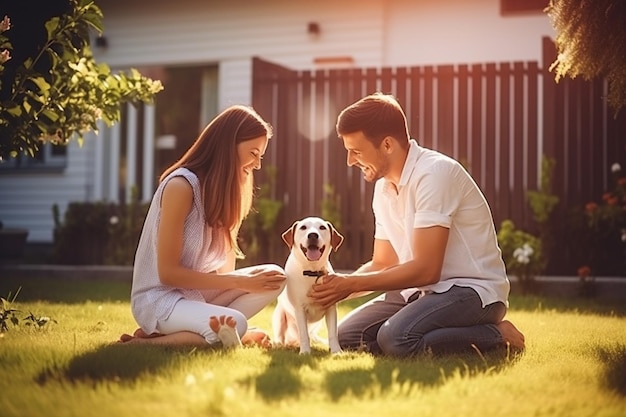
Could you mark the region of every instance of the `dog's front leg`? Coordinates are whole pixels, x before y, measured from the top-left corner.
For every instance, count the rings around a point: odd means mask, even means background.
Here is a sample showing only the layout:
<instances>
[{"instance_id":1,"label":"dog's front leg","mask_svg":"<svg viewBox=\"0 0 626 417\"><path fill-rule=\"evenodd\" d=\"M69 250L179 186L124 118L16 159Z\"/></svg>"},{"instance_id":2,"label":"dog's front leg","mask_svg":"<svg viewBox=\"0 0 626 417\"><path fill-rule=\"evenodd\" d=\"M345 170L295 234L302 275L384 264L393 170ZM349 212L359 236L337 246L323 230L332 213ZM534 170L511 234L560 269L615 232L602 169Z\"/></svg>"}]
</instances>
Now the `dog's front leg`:
<instances>
[{"instance_id":1,"label":"dog's front leg","mask_svg":"<svg viewBox=\"0 0 626 417\"><path fill-rule=\"evenodd\" d=\"M308 325L305 311L303 306L299 306L295 308L296 322L299 336L300 348L300 354L309 354L311 351L310 340L308 330Z\"/></svg>"},{"instance_id":2,"label":"dog's front leg","mask_svg":"<svg viewBox=\"0 0 626 417\"><path fill-rule=\"evenodd\" d=\"M338 341L337 316L337 307L338 306L334 305L325 312L325 319L327 328L329 345L330 351L334 354L343 352L341 348Z\"/></svg>"}]
</instances>

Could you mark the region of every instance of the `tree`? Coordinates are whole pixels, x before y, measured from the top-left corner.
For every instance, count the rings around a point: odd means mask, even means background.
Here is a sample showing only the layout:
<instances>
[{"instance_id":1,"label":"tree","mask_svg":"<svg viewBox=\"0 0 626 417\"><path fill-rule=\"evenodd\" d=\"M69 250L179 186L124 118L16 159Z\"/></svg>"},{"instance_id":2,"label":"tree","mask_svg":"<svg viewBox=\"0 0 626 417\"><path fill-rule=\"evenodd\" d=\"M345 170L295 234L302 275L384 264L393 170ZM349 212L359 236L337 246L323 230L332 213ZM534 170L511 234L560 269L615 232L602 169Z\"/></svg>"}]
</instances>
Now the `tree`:
<instances>
[{"instance_id":1,"label":"tree","mask_svg":"<svg viewBox=\"0 0 626 417\"><path fill-rule=\"evenodd\" d=\"M572 78L581 76L588 80L598 77L605 77L608 83L608 102L617 114L622 106L626 105L626 0L551 0L546 12L551 19L557 33L556 44L558 55L550 70L555 70L556 81L565 76Z\"/></svg>"},{"instance_id":2,"label":"tree","mask_svg":"<svg viewBox=\"0 0 626 417\"><path fill-rule=\"evenodd\" d=\"M113 73L106 64L95 62L89 45L91 34L102 35L102 13L93 0L22 0L9 2L0 7L0 18L5 17L0 23L0 160L22 154L33 156L42 145L48 143L65 145L71 140L81 141L85 132L97 130L97 121L102 120L109 126L119 121L122 103L151 103L155 95L163 88L160 82L144 77L135 68L125 72Z\"/></svg>"}]
</instances>

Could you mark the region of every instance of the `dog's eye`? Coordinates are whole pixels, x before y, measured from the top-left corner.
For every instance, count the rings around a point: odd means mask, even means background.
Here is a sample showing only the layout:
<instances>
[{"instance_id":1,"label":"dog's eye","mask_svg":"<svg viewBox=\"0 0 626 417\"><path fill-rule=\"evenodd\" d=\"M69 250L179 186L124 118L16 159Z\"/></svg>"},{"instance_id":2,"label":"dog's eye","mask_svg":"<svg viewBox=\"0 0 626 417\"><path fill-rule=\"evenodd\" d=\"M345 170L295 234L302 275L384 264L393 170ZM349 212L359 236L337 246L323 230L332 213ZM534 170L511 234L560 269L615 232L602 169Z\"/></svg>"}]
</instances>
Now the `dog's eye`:
<instances>
[{"instance_id":1,"label":"dog's eye","mask_svg":"<svg viewBox=\"0 0 626 417\"><path fill-rule=\"evenodd\" d=\"M308 228L304 225L302 225L301 227L300 225L300 230L305 230Z\"/></svg>"},{"instance_id":2,"label":"dog's eye","mask_svg":"<svg viewBox=\"0 0 626 417\"><path fill-rule=\"evenodd\" d=\"M327 229L326 226L322 225L320 227L321 230L326 230Z\"/></svg>"}]
</instances>

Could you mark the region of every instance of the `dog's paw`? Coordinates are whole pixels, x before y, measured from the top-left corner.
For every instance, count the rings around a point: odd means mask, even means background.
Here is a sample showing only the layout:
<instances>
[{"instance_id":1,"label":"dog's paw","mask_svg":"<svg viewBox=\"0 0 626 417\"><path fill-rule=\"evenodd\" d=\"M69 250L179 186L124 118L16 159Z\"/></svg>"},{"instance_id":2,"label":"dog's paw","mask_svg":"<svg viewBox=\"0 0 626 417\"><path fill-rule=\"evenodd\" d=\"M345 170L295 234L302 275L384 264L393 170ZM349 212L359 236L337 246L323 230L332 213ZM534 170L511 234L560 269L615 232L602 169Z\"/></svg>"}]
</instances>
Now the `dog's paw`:
<instances>
[{"instance_id":1,"label":"dog's paw","mask_svg":"<svg viewBox=\"0 0 626 417\"><path fill-rule=\"evenodd\" d=\"M212 315L209 319L209 326L216 334L222 343L222 346L227 349L243 346L240 337L236 329L236 320L231 316L225 316L223 315L219 317Z\"/></svg>"},{"instance_id":2,"label":"dog's paw","mask_svg":"<svg viewBox=\"0 0 626 417\"><path fill-rule=\"evenodd\" d=\"M331 340L329 344L328 344L330 352L334 354L337 353L341 353L342 351L342 350L337 340L335 339L333 340Z\"/></svg>"},{"instance_id":3,"label":"dog's paw","mask_svg":"<svg viewBox=\"0 0 626 417\"><path fill-rule=\"evenodd\" d=\"M311 348L309 347L304 346L300 346L299 353L301 355L309 355L311 352Z\"/></svg>"}]
</instances>

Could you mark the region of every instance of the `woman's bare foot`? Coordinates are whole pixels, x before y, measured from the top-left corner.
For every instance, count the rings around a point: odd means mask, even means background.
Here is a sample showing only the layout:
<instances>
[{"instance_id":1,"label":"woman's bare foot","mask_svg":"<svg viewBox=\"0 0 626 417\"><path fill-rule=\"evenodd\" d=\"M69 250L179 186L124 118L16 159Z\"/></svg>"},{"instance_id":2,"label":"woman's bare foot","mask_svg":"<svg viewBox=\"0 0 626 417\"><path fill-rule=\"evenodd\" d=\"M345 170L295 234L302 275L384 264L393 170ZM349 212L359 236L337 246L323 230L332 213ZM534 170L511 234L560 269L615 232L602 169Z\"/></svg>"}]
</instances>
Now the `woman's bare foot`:
<instances>
[{"instance_id":1,"label":"woman's bare foot","mask_svg":"<svg viewBox=\"0 0 626 417\"><path fill-rule=\"evenodd\" d=\"M222 343L223 347L227 349L234 348L242 345L242 342L236 329L237 321L231 316L227 316L223 315L221 316L211 316L209 319L209 327L215 332Z\"/></svg>"},{"instance_id":2,"label":"woman's bare foot","mask_svg":"<svg viewBox=\"0 0 626 417\"><path fill-rule=\"evenodd\" d=\"M503 338L505 343L513 349L516 350L521 351L525 349L525 340L524 336L509 320L504 320L496 325Z\"/></svg>"},{"instance_id":3,"label":"woman's bare foot","mask_svg":"<svg viewBox=\"0 0 626 417\"><path fill-rule=\"evenodd\" d=\"M241 339L242 344L246 346L258 346L264 348L271 348L271 341L269 335L265 331L258 329L249 329L244 335Z\"/></svg>"},{"instance_id":4,"label":"woman's bare foot","mask_svg":"<svg viewBox=\"0 0 626 417\"><path fill-rule=\"evenodd\" d=\"M124 343L131 341L138 338L141 339L159 337L163 336L162 334L158 333L147 334L140 328L138 328L133 334L133 335L126 334L122 334L120 337L119 342Z\"/></svg>"}]
</instances>

